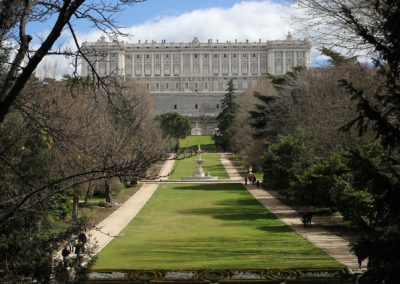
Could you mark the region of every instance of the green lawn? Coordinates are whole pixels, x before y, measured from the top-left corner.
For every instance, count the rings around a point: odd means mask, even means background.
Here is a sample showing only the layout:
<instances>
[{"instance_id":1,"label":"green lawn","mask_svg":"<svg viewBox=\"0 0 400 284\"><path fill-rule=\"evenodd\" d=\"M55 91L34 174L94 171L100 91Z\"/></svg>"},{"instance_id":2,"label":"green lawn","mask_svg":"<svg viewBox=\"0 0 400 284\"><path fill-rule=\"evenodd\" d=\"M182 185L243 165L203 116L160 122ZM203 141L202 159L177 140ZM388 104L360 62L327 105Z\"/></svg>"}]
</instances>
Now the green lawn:
<instances>
[{"instance_id":1,"label":"green lawn","mask_svg":"<svg viewBox=\"0 0 400 284\"><path fill-rule=\"evenodd\" d=\"M344 266L307 241L269 213L248 193L241 184L196 184L164 185L159 187L153 196L137 216L122 232L120 236L116 238L100 252L99 257L93 269L246 269L285 268L338 268Z\"/></svg>"},{"instance_id":2,"label":"green lawn","mask_svg":"<svg viewBox=\"0 0 400 284\"><path fill-rule=\"evenodd\" d=\"M205 135L201 136L188 136L184 139L180 139L180 147L184 148L187 147L196 146L200 144L201 145L207 145L214 144L214 140L213 140L212 136L208 136Z\"/></svg>"},{"instance_id":3,"label":"green lawn","mask_svg":"<svg viewBox=\"0 0 400 284\"><path fill-rule=\"evenodd\" d=\"M210 172L212 176L216 176L220 178L230 178L220 161L218 153L204 153L201 154L203 162L203 169L206 174ZM185 159L175 161L174 170L170 177L168 178L173 179L179 179L183 176L193 175L196 170L196 162L194 162L198 159L198 155Z\"/></svg>"}]
</instances>

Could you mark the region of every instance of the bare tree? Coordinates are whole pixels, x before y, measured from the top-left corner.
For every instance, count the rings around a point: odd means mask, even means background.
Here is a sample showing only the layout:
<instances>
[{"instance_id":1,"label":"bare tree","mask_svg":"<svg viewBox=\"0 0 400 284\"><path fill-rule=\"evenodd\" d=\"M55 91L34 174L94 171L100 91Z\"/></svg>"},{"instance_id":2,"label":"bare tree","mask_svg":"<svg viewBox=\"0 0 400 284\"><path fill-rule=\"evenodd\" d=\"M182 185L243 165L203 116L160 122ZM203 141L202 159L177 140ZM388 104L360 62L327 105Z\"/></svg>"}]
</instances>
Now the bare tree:
<instances>
[{"instance_id":1,"label":"bare tree","mask_svg":"<svg viewBox=\"0 0 400 284\"><path fill-rule=\"evenodd\" d=\"M385 148L396 148L400 145L399 108L400 71L399 46L400 33L398 28L400 24L400 6L397 1L385 0L376 0L372 1L362 0L337 0L333 1L299 0L297 2L301 8L306 10L301 17L302 22L310 28L314 34L316 40L331 46L341 47L350 52L364 48L369 51L369 57L378 71L376 75L380 87L375 89L374 101L370 101L363 93L368 90L355 88L351 81L343 80L341 82L348 92L357 103L358 115L349 123L349 127L356 126L362 135L366 129L372 129L381 141Z\"/></svg>"},{"instance_id":2,"label":"bare tree","mask_svg":"<svg viewBox=\"0 0 400 284\"><path fill-rule=\"evenodd\" d=\"M79 55L85 57L81 50L74 28L75 21L84 21L88 22L93 26L103 31L112 38L122 35L115 21L115 15L119 11L126 5L135 4L144 0L93 1L77 0L56 1L58 0L33 1L27 0L16 0L14 1L1 1L0 6L1 10L0 33L0 47L1 51L15 51L14 55L8 63L7 73L0 85L0 123L2 122L37 67L44 57L50 54L75 56L77 63ZM33 37L27 33L30 24L34 22L45 22L51 18L55 19L47 35L42 38L38 48L34 50L31 44ZM73 38L76 45L76 52L70 49L54 50L54 46L61 34L67 31L69 31ZM93 74L97 75L92 67Z\"/></svg>"},{"instance_id":3,"label":"bare tree","mask_svg":"<svg viewBox=\"0 0 400 284\"><path fill-rule=\"evenodd\" d=\"M294 119L298 126L306 130L305 135L316 156L323 157L331 153L345 148L350 149L355 149L367 141L371 141L371 135L367 135L363 138L359 137L357 131L343 131L343 127L357 114L355 107L355 102L351 100L346 91L338 85L339 80L345 78L352 81L357 86L369 90L369 97L371 97L376 83L375 72L368 67L350 63L351 64L342 64L335 66L313 69L299 73L294 83L299 92L296 102L292 110Z\"/></svg>"},{"instance_id":4,"label":"bare tree","mask_svg":"<svg viewBox=\"0 0 400 284\"><path fill-rule=\"evenodd\" d=\"M268 78L258 81L257 85L250 88L240 97L239 103L241 107L241 110L235 120L234 124L237 130L237 131L232 139L233 148L238 150L242 158L248 165L252 165L255 169L261 167L261 160L260 155L265 149L265 145L269 141L266 139L259 139L255 140L253 137L255 134L255 129L250 126L250 111L254 111L257 103L257 99L254 95L255 91L266 96L276 97L278 93L271 82Z\"/></svg>"}]
</instances>

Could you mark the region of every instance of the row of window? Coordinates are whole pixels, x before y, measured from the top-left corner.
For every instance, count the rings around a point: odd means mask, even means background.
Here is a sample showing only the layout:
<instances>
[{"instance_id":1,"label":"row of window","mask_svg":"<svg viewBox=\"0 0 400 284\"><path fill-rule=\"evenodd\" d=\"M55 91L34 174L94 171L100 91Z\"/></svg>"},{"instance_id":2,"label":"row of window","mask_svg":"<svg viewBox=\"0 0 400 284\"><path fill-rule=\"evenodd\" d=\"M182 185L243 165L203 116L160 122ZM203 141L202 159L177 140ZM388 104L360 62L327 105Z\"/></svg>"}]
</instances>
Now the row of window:
<instances>
[{"instance_id":1,"label":"row of window","mask_svg":"<svg viewBox=\"0 0 400 284\"><path fill-rule=\"evenodd\" d=\"M283 51L276 51L275 54L275 58L281 58ZM304 58L304 51L297 51L297 57L300 58ZM292 51L287 51L287 57L291 58L292 57L294 52ZM113 58L117 57L118 53L110 53L111 58ZM155 59L159 59L161 58L161 54L156 54L154 55ZM253 58L257 58L259 54L255 53L252 53L251 56ZM200 54L193 54L194 59L198 59L200 56ZM170 58L170 54L164 54L164 55L165 60ZM228 58L229 56L230 55L225 53L221 55L224 58ZM231 53L231 58L237 58L238 54L234 53L232 55ZM124 56L128 59L132 59L132 55L128 54ZM248 53L243 53L241 58L247 58ZM135 59L142 59L141 54L137 54ZM213 57L214 58L219 58L219 54L215 53L214 52ZM150 59L150 54L145 54L145 59ZM207 54L203 54L203 58L208 58L209 54L205 53ZM266 53L264 53L260 55L266 57ZM105 54L103 52L102 57L105 57ZM189 56L189 54L184 54L184 56ZM177 55L176 53L175 56Z\"/></svg>"},{"instance_id":2,"label":"row of window","mask_svg":"<svg viewBox=\"0 0 400 284\"><path fill-rule=\"evenodd\" d=\"M155 59L159 59L161 58L161 54L154 54ZM198 59L200 58L200 54L193 54L194 59ZM137 59L141 59L142 58L142 54L138 54L134 57ZM146 59L150 59L151 57L151 55L150 54L146 54L144 55ZM229 56L230 55L225 53L221 55L224 58L228 58ZM242 56L242 58L247 58L248 56L248 54L247 53L243 53ZM171 58L170 57L170 55L168 54L164 54L164 58L167 59ZM231 58L237 58L238 56L238 54L231 54ZM254 53L250 55L252 56L250 57L256 58L258 57L256 53ZM132 57L132 55L128 54L126 55L125 55L127 59L131 59ZM219 58L219 55L221 54L213 54L213 58ZM111 57L116 57L117 53L111 53ZM203 58L208 58L209 54L203 54ZM189 55L190 54L186 55L189 56Z\"/></svg>"},{"instance_id":3,"label":"row of window","mask_svg":"<svg viewBox=\"0 0 400 284\"><path fill-rule=\"evenodd\" d=\"M144 84L148 91L192 91L196 92L203 91L216 91L216 90L220 91L225 90L226 86L226 82L218 81L208 83L208 82L201 83L197 82L192 83L186 82L181 83L177 82L173 83L164 83L156 82L152 84L148 83L148 82ZM246 90L249 85L247 81L240 81L237 85L238 91ZM253 81L249 82L250 86L253 85Z\"/></svg>"},{"instance_id":4,"label":"row of window","mask_svg":"<svg viewBox=\"0 0 400 284\"><path fill-rule=\"evenodd\" d=\"M174 107L174 109L178 109L178 105L175 104ZM195 104L195 109L198 109L198 104ZM219 109L219 104L218 105L217 103L216 108Z\"/></svg>"}]
</instances>

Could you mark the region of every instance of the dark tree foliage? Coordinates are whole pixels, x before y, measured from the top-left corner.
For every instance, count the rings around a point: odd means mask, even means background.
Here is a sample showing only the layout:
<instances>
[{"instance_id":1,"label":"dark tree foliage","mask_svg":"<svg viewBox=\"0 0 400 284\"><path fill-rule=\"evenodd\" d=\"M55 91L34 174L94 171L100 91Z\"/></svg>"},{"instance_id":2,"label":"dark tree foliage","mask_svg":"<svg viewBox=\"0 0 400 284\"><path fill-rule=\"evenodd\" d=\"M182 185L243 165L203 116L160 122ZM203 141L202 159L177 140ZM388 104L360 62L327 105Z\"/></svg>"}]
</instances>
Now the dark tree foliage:
<instances>
[{"instance_id":1,"label":"dark tree foliage","mask_svg":"<svg viewBox=\"0 0 400 284\"><path fill-rule=\"evenodd\" d=\"M369 234L353 244L353 251L364 256L368 256L369 262L368 270L360 280L364 283L397 283L400 278L400 214L399 209L400 193L400 161L398 154L400 147L400 12L399 1L389 0L375 0L371 1L355 0L346 1L342 0L335 1L321 0L297 0L300 5L310 12L304 15L315 17L311 21L327 34L327 22L332 28L330 36L337 39L336 44L341 46L356 49L363 46L373 54L373 61L377 76L373 97L366 96L366 90L355 86L351 81L345 80L340 81L341 86L345 87L352 99L356 102L357 116L342 128L348 130L354 127L358 129L360 135L364 135L367 131L372 130L376 136L376 140L387 151L376 157L363 156L353 152L354 163L352 167L359 175L360 187L368 186L377 197L376 202L379 223L372 230Z\"/></svg>"},{"instance_id":2,"label":"dark tree foliage","mask_svg":"<svg viewBox=\"0 0 400 284\"><path fill-rule=\"evenodd\" d=\"M304 140L304 131L301 129L296 129L294 132L288 135L278 135L276 143L270 144L266 152L264 153L263 160L264 183L270 188L278 191L288 199L294 199L293 184L297 182L297 177L306 166L304 156L307 151L307 146Z\"/></svg>"},{"instance_id":3,"label":"dark tree foliage","mask_svg":"<svg viewBox=\"0 0 400 284\"><path fill-rule=\"evenodd\" d=\"M250 111L250 126L254 128L256 131L253 137L257 139L262 138L266 138L272 141L278 134L282 132L282 129L287 121L287 116L288 112L287 105L282 101L281 97L277 96L266 96L262 95L258 92L254 92L254 96L261 102L255 105L256 111Z\"/></svg>"},{"instance_id":4,"label":"dark tree foliage","mask_svg":"<svg viewBox=\"0 0 400 284\"><path fill-rule=\"evenodd\" d=\"M226 150L230 149L231 145L230 141L233 136L234 130L234 120L240 110L240 105L236 101L236 93L237 89L232 78L227 84L226 93L221 101L221 109L222 109L220 113L217 117L218 125L218 132L215 136L215 141L217 146L221 147L222 149Z\"/></svg>"},{"instance_id":5,"label":"dark tree foliage","mask_svg":"<svg viewBox=\"0 0 400 284\"><path fill-rule=\"evenodd\" d=\"M343 55L340 53L335 51L331 48L321 47L323 48L318 49L321 53L321 54L326 56L329 57L328 61L331 65L335 66L340 64L351 63L355 63L357 60L357 56L348 57Z\"/></svg>"},{"instance_id":6,"label":"dark tree foliage","mask_svg":"<svg viewBox=\"0 0 400 284\"><path fill-rule=\"evenodd\" d=\"M179 138L183 139L191 133L191 128L189 120L185 117L180 114L175 112L170 112L172 113L167 113L163 114L157 119L159 123L162 132L162 136L168 141L168 147L173 147L177 152L179 148Z\"/></svg>"},{"instance_id":7,"label":"dark tree foliage","mask_svg":"<svg viewBox=\"0 0 400 284\"><path fill-rule=\"evenodd\" d=\"M292 115L291 111L295 104L298 104L298 98L301 94L298 93L297 80L298 74L305 69L302 67L295 67L293 71L289 72L282 76L269 76L274 87L277 91L278 95L263 94L256 92L253 94L259 102L255 106L255 110L249 112L250 116L250 126L255 129L255 134L252 136L256 139L266 139L271 142L275 141L278 134L285 134L295 129L297 123L292 120Z\"/></svg>"},{"instance_id":8,"label":"dark tree foliage","mask_svg":"<svg viewBox=\"0 0 400 284\"><path fill-rule=\"evenodd\" d=\"M368 3L368 8L370 12L377 20L376 27L371 27L365 26L361 20L354 14L351 8L345 5L342 6L341 13L355 33L374 49L375 53L374 63L378 72L378 76L382 82L380 86L376 89L375 100L372 101L365 97L363 90L355 89L351 83L345 80L341 80L341 84L347 88L352 98L358 102L357 108L359 115L347 125L347 129L355 125L363 135L370 126L374 130L377 136L381 141L384 147L393 149L400 147L400 42L400 6L398 1L386 0L382 1L372 1Z\"/></svg>"},{"instance_id":9,"label":"dark tree foliage","mask_svg":"<svg viewBox=\"0 0 400 284\"><path fill-rule=\"evenodd\" d=\"M189 120L185 117L178 113L174 112L170 113L166 113L161 115L158 119L164 137L166 137L170 136L176 138L184 138L188 135L190 134L191 128Z\"/></svg>"},{"instance_id":10,"label":"dark tree foliage","mask_svg":"<svg viewBox=\"0 0 400 284\"><path fill-rule=\"evenodd\" d=\"M57 262L54 258L54 252L58 250L60 246L70 241L71 236L76 235L86 227L86 222L83 218L72 222L66 222L66 217L70 210L69 194L64 191L60 191L60 186L56 185L48 187L28 200L21 209L6 220L0 223L0 282L18 283L23 280L48 283L55 273L54 266ZM18 114L14 113L7 116L6 120L0 125L0 161L0 190L1 194L0 213L2 215L14 206L15 201L25 196L34 188L46 184L52 179L61 177L61 173L54 168L54 160L49 146L50 141L47 133L38 129L28 120ZM82 268L80 263L76 263L77 267Z\"/></svg>"}]
</instances>

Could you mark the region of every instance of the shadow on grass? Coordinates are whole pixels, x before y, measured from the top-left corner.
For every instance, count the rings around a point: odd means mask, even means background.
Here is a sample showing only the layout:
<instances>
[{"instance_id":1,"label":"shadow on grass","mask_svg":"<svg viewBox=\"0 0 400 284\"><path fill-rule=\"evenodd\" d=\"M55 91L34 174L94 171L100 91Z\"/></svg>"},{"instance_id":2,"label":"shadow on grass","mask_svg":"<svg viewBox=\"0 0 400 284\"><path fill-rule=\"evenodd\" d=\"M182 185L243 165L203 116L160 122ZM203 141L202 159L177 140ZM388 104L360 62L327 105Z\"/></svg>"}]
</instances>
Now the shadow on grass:
<instances>
[{"instance_id":1,"label":"shadow on grass","mask_svg":"<svg viewBox=\"0 0 400 284\"><path fill-rule=\"evenodd\" d=\"M236 184L223 183L219 184L194 184L178 185L173 188L173 190L199 190L207 192L210 191L224 191L228 192L235 191L235 192L239 191L243 191L244 194L248 194L247 193L244 188L241 184Z\"/></svg>"},{"instance_id":2,"label":"shadow on grass","mask_svg":"<svg viewBox=\"0 0 400 284\"><path fill-rule=\"evenodd\" d=\"M267 225L269 226L265 226L257 227L258 230L264 231L269 233L272 232L277 233L281 233L294 232L290 228L285 225Z\"/></svg>"},{"instance_id":3,"label":"shadow on grass","mask_svg":"<svg viewBox=\"0 0 400 284\"><path fill-rule=\"evenodd\" d=\"M263 219L275 219L273 216L267 213L263 210L261 210L250 208L246 208L240 209L240 211L236 208L195 208L197 209L192 209L177 211L181 214L192 215L204 215L211 216L216 219L228 221L254 220Z\"/></svg>"}]
</instances>

